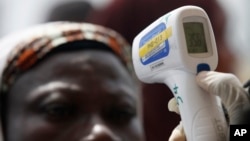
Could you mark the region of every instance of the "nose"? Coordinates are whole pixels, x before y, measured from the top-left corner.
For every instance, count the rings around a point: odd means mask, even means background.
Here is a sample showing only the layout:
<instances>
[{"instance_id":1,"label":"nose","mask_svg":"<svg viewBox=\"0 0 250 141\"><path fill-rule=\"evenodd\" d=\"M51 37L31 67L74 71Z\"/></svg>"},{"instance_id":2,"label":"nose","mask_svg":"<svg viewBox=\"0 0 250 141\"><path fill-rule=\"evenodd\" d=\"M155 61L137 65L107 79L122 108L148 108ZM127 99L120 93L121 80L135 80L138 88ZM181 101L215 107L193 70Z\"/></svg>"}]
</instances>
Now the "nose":
<instances>
[{"instance_id":1,"label":"nose","mask_svg":"<svg viewBox=\"0 0 250 141\"><path fill-rule=\"evenodd\" d=\"M82 141L122 141L121 138L116 135L108 128L104 125L98 124L96 125L94 125L89 135L88 135L81 140Z\"/></svg>"}]
</instances>

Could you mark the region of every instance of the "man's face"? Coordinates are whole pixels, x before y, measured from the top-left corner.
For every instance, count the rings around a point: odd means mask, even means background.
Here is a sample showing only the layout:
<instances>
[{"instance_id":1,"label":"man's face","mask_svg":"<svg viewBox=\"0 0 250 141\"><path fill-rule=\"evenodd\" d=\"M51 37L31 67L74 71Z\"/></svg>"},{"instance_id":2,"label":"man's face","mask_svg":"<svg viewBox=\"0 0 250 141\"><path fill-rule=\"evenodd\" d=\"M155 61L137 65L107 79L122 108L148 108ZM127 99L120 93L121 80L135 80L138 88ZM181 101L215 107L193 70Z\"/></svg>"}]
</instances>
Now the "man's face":
<instances>
[{"instance_id":1,"label":"man's face","mask_svg":"<svg viewBox=\"0 0 250 141\"><path fill-rule=\"evenodd\" d=\"M41 62L35 67L21 75L11 89L7 99L6 128L6 136L8 141L100 141L139 141L143 140L143 131L137 107L139 95L135 84L130 76L116 56L111 53L103 51L86 50L75 52L54 54Z\"/></svg>"}]
</instances>

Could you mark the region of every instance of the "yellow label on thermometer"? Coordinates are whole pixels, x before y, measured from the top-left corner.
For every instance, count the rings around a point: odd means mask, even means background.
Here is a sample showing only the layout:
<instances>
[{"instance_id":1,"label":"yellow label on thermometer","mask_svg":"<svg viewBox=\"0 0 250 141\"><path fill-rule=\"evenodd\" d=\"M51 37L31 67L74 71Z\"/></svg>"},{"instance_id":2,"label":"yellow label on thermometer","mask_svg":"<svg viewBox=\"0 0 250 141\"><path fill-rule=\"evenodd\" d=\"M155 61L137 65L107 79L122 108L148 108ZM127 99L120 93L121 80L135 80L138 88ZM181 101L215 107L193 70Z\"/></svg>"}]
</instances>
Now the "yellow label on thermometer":
<instances>
[{"instance_id":1,"label":"yellow label on thermometer","mask_svg":"<svg viewBox=\"0 0 250 141\"><path fill-rule=\"evenodd\" d=\"M149 53L156 49L157 47L171 36L172 36L172 27L170 27L168 28L157 35L150 40L139 49L139 57L142 58L144 57Z\"/></svg>"}]
</instances>

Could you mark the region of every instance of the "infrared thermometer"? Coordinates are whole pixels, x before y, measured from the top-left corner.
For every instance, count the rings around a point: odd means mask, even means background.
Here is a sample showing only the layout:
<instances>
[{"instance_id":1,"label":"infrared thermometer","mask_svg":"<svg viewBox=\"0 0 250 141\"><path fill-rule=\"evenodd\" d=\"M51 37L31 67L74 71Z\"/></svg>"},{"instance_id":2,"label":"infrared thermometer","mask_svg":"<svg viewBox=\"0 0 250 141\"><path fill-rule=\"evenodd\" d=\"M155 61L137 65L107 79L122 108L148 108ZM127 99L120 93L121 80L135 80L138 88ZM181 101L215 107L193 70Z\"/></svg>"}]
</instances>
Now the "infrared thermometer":
<instances>
[{"instance_id":1,"label":"infrared thermometer","mask_svg":"<svg viewBox=\"0 0 250 141\"><path fill-rule=\"evenodd\" d=\"M219 97L211 94L208 94L199 87L196 82L196 74L201 71L206 70L215 70L218 63L218 57L214 34L212 28L210 21L206 13L202 8L195 6L183 6L172 11L164 15L143 30L134 38L132 50L132 58L135 71L137 76L142 82L149 83L165 83L171 90L177 101L183 126L187 141L227 141L227 136L228 128L226 120Z\"/></svg>"}]
</instances>

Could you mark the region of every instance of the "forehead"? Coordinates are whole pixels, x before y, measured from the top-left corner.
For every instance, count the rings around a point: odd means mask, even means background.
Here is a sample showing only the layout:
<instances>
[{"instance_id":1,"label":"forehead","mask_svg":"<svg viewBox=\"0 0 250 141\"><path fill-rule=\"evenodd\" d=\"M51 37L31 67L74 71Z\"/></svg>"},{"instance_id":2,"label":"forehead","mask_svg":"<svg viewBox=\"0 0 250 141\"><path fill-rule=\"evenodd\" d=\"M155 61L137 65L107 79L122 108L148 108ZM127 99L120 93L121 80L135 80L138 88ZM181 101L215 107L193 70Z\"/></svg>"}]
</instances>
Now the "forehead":
<instances>
[{"instance_id":1,"label":"forehead","mask_svg":"<svg viewBox=\"0 0 250 141\"><path fill-rule=\"evenodd\" d=\"M125 82L131 79L131 77L128 71L117 56L116 56L112 53L108 51L100 50L80 50L76 51L64 52L54 54L50 56L45 59L32 70L29 72L35 72L39 72L54 76L60 75L60 73L65 73L63 74L67 76L69 75L71 76L76 74L72 72L81 73L79 76L85 76L88 74L98 76L98 75L109 76L114 76L118 78L116 79L124 79ZM48 78L52 78L54 77L50 77Z\"/></svg>"},{"instance_id":2,"label":"forehead","mask_svg":"<svg viewBox=\"0 0 250 141\"><path fill-rule=\"evenodd\" d=\"M81 87L89 88L89 89L94 87L88 87L91 83L100 84L112 84L110 85L105 85L108 87L115 87L119 84L125 85L135 92L137 88L132 78L119 59L112 53L107 51L99 50L85 50L83 51L64 52L55 54L48 57L38 64L33 68L22 75L16 82L13 87L14 90L17 91L22 88L23 93L28 93L39 86L47 84L54 81L65 81L68 83L75 83L81 85ZM106 83L110 81L112 83Z\"/></svg>"}]
</instances>

